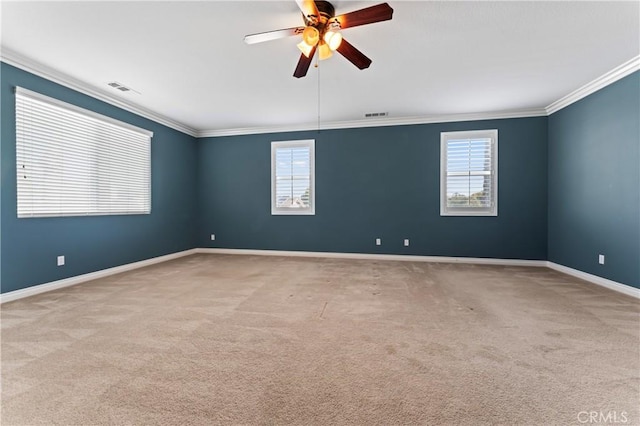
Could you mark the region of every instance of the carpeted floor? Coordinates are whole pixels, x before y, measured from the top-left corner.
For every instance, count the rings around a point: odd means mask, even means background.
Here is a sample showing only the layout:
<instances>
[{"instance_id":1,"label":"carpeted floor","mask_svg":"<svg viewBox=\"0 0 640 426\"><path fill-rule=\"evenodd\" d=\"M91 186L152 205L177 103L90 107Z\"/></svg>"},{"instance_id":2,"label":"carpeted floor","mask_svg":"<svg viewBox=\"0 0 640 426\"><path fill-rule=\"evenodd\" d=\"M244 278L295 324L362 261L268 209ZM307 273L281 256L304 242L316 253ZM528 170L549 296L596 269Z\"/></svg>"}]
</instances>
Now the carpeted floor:
<instances>
[{"instance_id":1,"label":"carpeted floor","mask_svg":"<svg viewBox=\"0 0 640 426\"><path fill-rule=\"evenodd\" d=\"M519 425L584 424L591 420L640 425L640 303L634 299L543 268L508 267L449 264L219 255L195 255L2 305L1 317L2 425L197 424L393 425L398 424L469 425L492 424Z\"/></svg>"}]
</instances>

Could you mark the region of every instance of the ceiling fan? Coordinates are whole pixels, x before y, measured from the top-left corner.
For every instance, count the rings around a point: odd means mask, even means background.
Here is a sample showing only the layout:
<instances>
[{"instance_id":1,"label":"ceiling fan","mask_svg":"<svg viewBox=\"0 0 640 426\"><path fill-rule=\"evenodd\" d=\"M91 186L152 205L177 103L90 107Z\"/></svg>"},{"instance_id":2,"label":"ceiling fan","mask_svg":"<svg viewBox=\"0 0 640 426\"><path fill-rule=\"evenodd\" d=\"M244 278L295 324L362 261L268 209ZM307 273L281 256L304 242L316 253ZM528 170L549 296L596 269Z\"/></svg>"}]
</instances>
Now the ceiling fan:
<instances>
[{"instance_id":1,"label":"ceiling fan","mask_svg":"<svg viewBox=\"0 0 640 426\"><path fill-rule=\"evenodd\" d=\"M361 70L369 67L372 61L342 37L341 30L353 27L392 19L393 9L386 3L380 4L337 16L333 5L327 1L314 0L295 0L302 12L305 26L296 27L244 36L245 43L250 44L258 43L291 36L302 36L302 40L297 46L302 52L293 76L297 78L305 77L317 49L321 60L329 58L335 50Z\"/></svg>"}]
</instances>

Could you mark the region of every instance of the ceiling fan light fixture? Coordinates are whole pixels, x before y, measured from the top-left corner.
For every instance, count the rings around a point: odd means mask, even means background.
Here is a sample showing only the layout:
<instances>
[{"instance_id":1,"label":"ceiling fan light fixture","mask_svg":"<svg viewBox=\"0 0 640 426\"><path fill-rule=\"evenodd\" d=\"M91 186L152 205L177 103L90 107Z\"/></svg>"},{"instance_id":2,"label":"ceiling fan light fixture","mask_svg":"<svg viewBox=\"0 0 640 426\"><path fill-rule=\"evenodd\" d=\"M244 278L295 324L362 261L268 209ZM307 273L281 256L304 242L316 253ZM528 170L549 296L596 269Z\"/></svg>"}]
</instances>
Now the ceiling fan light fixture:
<instances>
[{"instance_id":1,"label":"ceiling fan light fixture","mask_svg":"<svg viewBox=\"0 0 640 426\"><path fill-rule=\"evenodd\" d=\"M335 51L340 45L342 41L342 35L340 32L336 31L328 31L324 34L323 38L325 42L329 47L331 51Z\"/></svg>"},{"instance_id":2,"label":"ceiling fan light fixture","mask_svg":"<svg viewBox=\"0 0 640 426\"><path fill-rule=\"evenodd\" d=\"M327 59L331 57L333 53L330 48L326 43L322 42L319 46L319 60L323 60Z\"/></svg>"},{"instance_id":3,"label":"ceiling fan light fixture","mask_svg":"<svg viewBox=\"0 0 640 426\"><path fill-rule=\"evenodd\" d=\"M304 40L297 44L297 46L302 53L308 58L314 46L308 45Z\"/></svg>"},{"instance_id":4,"label":"ceiling fan light fixture","mask_svg":"<svg viewBox=\"0 0 640 426\"><path fill-rule=\"evenodd\" d=\"M316 28L311 26L307 26L303 31L302 36L302 41L296 45L306 57L310 57L309 56L314 46L318 43L319 39L319 32Z\"/></svg>"},{"instance_id":5,"label":"ceiling fan light fixture","mask_svg":"<svg viewBox=\"0 0 640 426\"><path fill-rule=\"evenodd\" d=\"M317 28L311 26L307 26L303 31L302 35L303 41L309 45L314 46L318 43L320 36L319 32Z\"/></svg>"}]
</instances>

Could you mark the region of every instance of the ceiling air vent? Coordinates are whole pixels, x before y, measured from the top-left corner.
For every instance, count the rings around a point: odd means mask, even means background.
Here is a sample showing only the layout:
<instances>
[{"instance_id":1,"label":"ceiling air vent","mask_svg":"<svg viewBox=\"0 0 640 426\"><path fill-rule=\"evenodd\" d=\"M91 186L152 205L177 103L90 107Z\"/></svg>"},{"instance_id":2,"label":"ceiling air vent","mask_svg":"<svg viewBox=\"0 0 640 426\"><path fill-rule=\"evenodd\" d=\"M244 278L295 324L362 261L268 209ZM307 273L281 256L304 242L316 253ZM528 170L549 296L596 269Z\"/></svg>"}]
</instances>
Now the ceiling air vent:
<instances>
[{"instance_id":1,"label":"ceiling air vent","mask_svg":"<svg viewBox=\"0 0 640 426\"><path fill-rule=\"evenodd\" d=\"M384 117L388 116L389 113L387 112L375 112L371 113L365 113L365 118L373 118Z\"/></svg>"},{"instance_id":2,"label":"ceiling air vent","mask_svg":"<svg viewBox=\"0 0 640 426\"><path fill-rule=\"evenodd\" d=\"M123 92L129 92L129 91L140 94L136 91L126 86L114 81L115 82L111 82L107 83L107 85L116 89Z\"/></svg>"}]
</instances>

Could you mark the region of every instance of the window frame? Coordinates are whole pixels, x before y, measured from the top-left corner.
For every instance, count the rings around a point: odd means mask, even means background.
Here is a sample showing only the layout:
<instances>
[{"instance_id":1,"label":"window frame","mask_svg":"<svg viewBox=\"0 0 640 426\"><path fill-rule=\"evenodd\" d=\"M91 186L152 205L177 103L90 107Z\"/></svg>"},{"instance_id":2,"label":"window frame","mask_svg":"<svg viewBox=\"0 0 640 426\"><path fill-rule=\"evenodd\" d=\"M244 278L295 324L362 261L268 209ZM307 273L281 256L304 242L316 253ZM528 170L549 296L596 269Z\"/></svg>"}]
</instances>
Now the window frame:
<instances>
[{"instance_id":1,"label":"window frame","mask_svg":"<svg viewBox=\"0 0 640 426\"><path fill-rule=\"evenodd\" d=\"M271 215L315 215L315 139L306 139L302 140L271 141ZM309 147L309 195L310 205L308 208L278 207L276 197L277 199L276 153L278 149L296 148L299 147Z\"/></svg>"},{"instance_id":2,"label":"window frame","mask_svg":"<svg viewBox=\"0 0 640 426\"><path fill-rule=\"evenodd\" d=\"M15 86L16 158L16 211L18 218L130 215L150 214L152 205L151 146L152 132L112 118L24 88ZM133 190L137 197L124 199L119 195ZM59 148L55 156L46 152L52 148ZM59 185L50 186L51 179L59 179ZM37 201L40 196L46 197L46 202ZM30 182L25 181L29 176L34 180ZM131 146L121 152L122 146ZM132 172L136 178L131 181Z\"/></svg>"},{"instance_id":3,"label":"window frame","mask_svg":"<svg viewBox=\"0 0 640 426\"><path fill-rule=\"evenodd\" d=\"M486 129L484 130L457 131L447 132L441 132L441 141L440 148L441 152L440 177L440 216L498 216L498 129ZM491 207L447 207L447 179L448 175L447 164L447 149L449 140L462 139L475 139L474 138L491 139L491 148L490 152L491 164Z\"/></svg>"}]
</instances>

